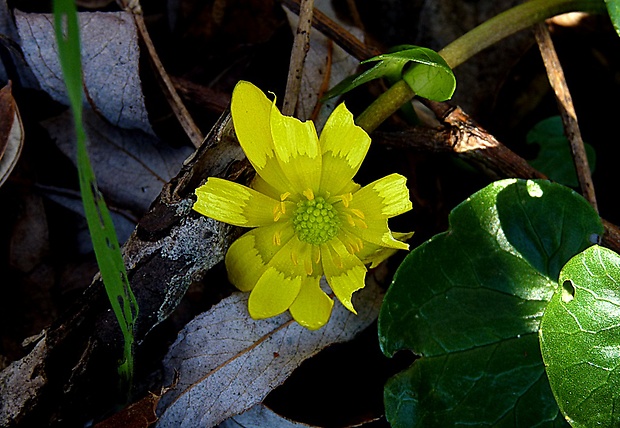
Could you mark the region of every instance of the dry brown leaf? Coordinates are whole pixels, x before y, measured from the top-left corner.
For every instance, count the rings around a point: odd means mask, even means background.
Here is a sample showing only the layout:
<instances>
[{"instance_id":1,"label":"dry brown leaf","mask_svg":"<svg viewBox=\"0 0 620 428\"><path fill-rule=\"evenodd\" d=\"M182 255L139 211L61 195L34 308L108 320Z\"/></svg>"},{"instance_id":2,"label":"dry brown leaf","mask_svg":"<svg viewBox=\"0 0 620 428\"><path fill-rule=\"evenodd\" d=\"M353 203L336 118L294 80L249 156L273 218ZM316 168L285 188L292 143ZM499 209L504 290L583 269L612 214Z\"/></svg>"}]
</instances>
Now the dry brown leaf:
<instances>
[{"instance_id":1,"label":"dry brown leaf","mask_svg":"<svg viewBox=\"0 0 620 428\"><path fill-rule=\"evenodd\" d=\"M49 234L47 218L43 201L40 194L24 194L21 200L19 214L15 223L13 226L10 240L9 261L11 266L24 273L32 271L35 267L41 263L44 257L49 251Z\"/></svg>"},{"instance_id":2,"label":"dry brown leaf","mask_svg":"<svg viewBox=\"0 0 620 428\"><path fill-rule=\"evenodd\" d=\"M10 84L0 90L0 186L5 182L15 166L19 158L23 146L24 138L23 126L16 103L11 93L11 89Z\"/></svg>"},{"instance_id":3,"label":"dry brown leaf","mask_svg":"<svg viewBox=\"0 0 620 428\"><path fill-rule=\"evenodd\" d=\"M150 393L138 401L133 403L114 415L101 422L96 424L93 428L116 428L120 427L127 428L147 428L157 421L155 410L160 399L160 395L154 393Z\"/></svg>"}]
</instances>

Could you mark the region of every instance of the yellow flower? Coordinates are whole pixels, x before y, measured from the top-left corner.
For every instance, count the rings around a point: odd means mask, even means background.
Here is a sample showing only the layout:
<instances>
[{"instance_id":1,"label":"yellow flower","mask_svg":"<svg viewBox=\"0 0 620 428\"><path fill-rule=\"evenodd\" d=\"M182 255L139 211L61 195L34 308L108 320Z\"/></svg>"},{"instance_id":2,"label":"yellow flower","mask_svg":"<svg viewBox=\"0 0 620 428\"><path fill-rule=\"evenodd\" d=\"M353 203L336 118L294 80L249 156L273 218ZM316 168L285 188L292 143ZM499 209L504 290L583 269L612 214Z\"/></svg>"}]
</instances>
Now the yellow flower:
<instances>
[{"instance_id":1,"label":"yellow flower","mask_svg":"<svg viewBox=\"0 0 620 428\"><path fill-rule=\"evenodd\" d=\"M257 173L251 188L229 181L212 177L196 191L197 199L193 209L211 218L234 225L253 228L233 243L228 251L225 261L230 281L241 291L251 291L248 306L250 315L256 319L272 317L288 310L298 323L310 329L318 329L329 320L334 300L320 288L320 279L324 274L333 293L347 309L355 313L351 300L353 293L364 287L366 264L376 265L399 249L408 249L408 245L400 240L408 238L412 234L393 234L388 227L388 219L411 209L406 180L402 175L392 174L362 188L352 180L368 151L370 139L366 132L354 124L353 116L342 103L330 115L319 140L313 123L282 115L275 105L260 89L248 82L241 81L236 85L232 97L231 111L235 130L241 146Z\"/></svg>"}]
</instances>

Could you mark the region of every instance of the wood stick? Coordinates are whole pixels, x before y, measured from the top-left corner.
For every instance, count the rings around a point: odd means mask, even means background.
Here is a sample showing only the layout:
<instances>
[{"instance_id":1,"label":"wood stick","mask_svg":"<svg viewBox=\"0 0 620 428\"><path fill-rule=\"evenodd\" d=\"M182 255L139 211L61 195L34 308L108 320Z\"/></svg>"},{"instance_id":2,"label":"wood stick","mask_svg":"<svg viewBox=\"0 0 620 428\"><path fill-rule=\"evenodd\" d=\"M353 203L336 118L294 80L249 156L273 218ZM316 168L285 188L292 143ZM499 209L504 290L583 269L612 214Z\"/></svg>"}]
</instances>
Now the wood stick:
<instances>
[{"instance_id":1,"label":"wood stick","mask_svg":"<svg viewBox=\"0 0 620 428\"><path fill-rule=\"evenodd\" d=\"M556 52L547 26L543 22L534 26L534 32L548 76L550 84L555 93L558 105L564 126L566 136L569 141L581 190L584 196L598 213L598 208L589 165L582 137L580 131L571 95L566 82L562 67Z\"/></svg>"},{"instance_id":2,"label":"wood stick","mask_svg":"<svg viewBox=\"0 0 620 428\"><path fill-rule=\"evenodd\" d=\"M305 60L310 46L310 34L312 26L313 6L314 0L302 0L300 7L298 24L291 53L286 90L283 103L282 114L290 116L294 114L299 96Z\"/></svg>"}]
</instances>

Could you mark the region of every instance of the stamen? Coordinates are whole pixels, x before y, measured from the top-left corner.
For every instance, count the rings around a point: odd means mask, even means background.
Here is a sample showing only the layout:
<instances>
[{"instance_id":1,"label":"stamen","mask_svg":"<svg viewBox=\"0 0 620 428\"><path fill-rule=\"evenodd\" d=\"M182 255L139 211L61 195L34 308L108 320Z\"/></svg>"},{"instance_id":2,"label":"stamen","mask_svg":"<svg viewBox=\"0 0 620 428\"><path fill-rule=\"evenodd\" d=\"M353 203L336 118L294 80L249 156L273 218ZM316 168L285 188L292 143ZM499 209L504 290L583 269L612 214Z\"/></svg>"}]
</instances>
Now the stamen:
<instances>
[{"instance_id":1,"label":"stamen","mask_svg":"<svg viewBox=\"0 0 620 428\"><path fill-rule=\"evenodd\" d=\"M287 213L286 212L286 206L283 200L282 202L281 200L280 205L280 209L283 214Z\"/></svg>"},{"instance_id":2,"label":"stamen","mask_svg":"<svg viewBox=\"0 0 620 428\"><path fill-rule=\"evenodd\" d=\"M345 214L346 219L349 224L354 227L356 225L351 215L347 214Z\"/></svg>"},{"instance_id":3,"label":"stamen","mask_svg":"<svg viewBox=\"0 0 620 428\"><path fill-rule=\"evenodd\" d=\"M306 258L304 262L304 265L306 272L307 275L312 275L313 271L312 261L310 259Z\"/></svg>"},{"instance_id":4,"label":"stamen","mask_svg":"<svg viewBox=\"0 0 620 428\"><path fill-rule=\"evenodd\" d=\"M274 245L279 246L281 245L281 231L277 231L274 233L273 240Z\"/></svg>"},{"instance_id":5,"label":"stamen","mask_svg":"<svg viewBox=\"0 0 620 428\"><path fill-rule=\"evenodd\" d=\"M335 265L339 268L343 268L343 263L341 258L340 255L334 252L332 252L333 260Z\"/></svg>"},{"instance_id":6,"label":"stamen","mask_svg":"<svg viewBox=\"0 0 620 428\"><path fill-rule=\"evenodd\" d=\"M364 219L365 217L364 213L361 210L357 209L350 209L351 212L361 219Z\"/></svg>"},{"instance_id":7,"label":"stamen","mask_svg":"<svg viewBox=\"0 0 620 428\"><path fill-rule=\"evenodd\" d=\"M315 245L312 246L313 256L314 262L318 265L320 261L321 257L321 250L319 246Z\"/></svg>"},{"instance_id":8,"label":"stamen","mask_svg":"<svg viewBox=\"0 0 620 428\"><path fill-rule=\"evenodd\" d=\"M294 265L296 266L298 265L298 261L296 252L294 251L292 251L291 254L291 259Z\"/></svg>"},{"instance_id":9,"label":"stamen","mask_svg":"<svg viewBox=\"0 0 620 428\"><path fill-rule=\"evenodd\" d=\"M283 213L279 210L277 210L274 215L274 222L277 222L280 218L282 214Z\"/></svg>"},{"instance_id":10,"label":"stamen","mask_svg":"<svg viewBox=\"0 0 620 428\"><path fill-rule=\"evenodd\" d=\"M286 192L280 195L280 199L281 201L285 201L291 194L290 192Z\"/></svg>"},{"instance_id":11,"label":"stamen","mask_svg":"<svg viewBox=\"0 0 620 428\"><path fill-rule=\"evenodd\" d=\"M368 229L368 227L366 223L363 220L359 219L355 219L355 225L358 227L362 229Z\"/></svg>"},{"instance_id":12,"label":"stamen","mask_svg":"<svg viewBox=\"0 0 620 428\"><path fill-rule=\"evenodd\" d=\"M305 197L309 200L313 200L315 197L312 189L308 188L302 192Z\"/></svg>"},{"instance_id":13,"label":"stamen","mask_svg":"<svg viewBox=\"0 0 620 428\"><path fill-rule=\"evenodd\" d=\"M352 193L348 193L340 196L341 201L342 199L343 204L345 207L349 207L350 202L352 201L353 197Z\"/></svg>"}]
</instances>

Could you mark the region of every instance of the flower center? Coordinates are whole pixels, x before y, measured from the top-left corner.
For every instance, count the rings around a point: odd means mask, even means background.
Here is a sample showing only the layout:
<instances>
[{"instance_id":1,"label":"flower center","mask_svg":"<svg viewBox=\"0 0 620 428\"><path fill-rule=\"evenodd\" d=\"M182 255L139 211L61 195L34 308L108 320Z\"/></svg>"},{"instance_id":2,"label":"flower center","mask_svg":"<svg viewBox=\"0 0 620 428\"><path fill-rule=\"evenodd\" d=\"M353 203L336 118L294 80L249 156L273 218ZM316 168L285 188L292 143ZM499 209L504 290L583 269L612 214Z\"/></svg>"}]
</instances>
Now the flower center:
<instances>
[{"instance_id":1,"label":"flower center","mask_svg":"<svg viewBox=\"0 0 620 428\"><path fill-rule=\"evenodd\" d=\"M326 243L335 236L339 232L340 221L337 214L332 205L320 196L310 200L305 200L298 202L293 221L294 228L300 240L315 245L320 245Z\"/></svg>"}]
</instances>

